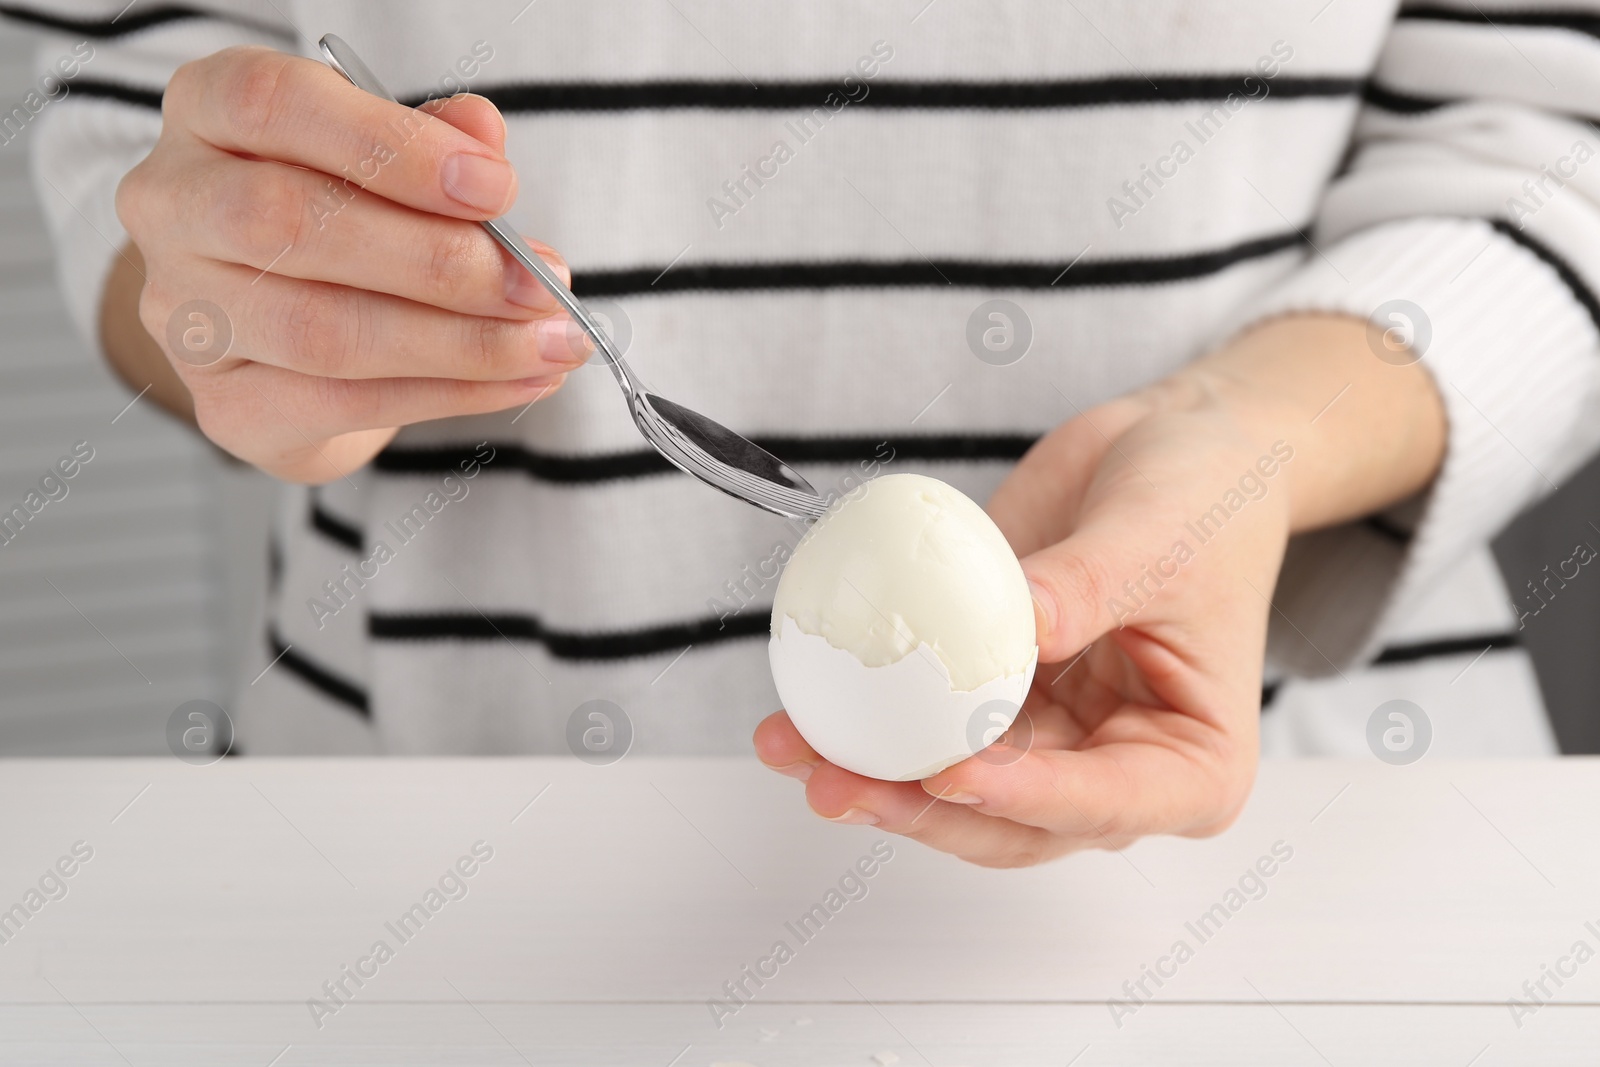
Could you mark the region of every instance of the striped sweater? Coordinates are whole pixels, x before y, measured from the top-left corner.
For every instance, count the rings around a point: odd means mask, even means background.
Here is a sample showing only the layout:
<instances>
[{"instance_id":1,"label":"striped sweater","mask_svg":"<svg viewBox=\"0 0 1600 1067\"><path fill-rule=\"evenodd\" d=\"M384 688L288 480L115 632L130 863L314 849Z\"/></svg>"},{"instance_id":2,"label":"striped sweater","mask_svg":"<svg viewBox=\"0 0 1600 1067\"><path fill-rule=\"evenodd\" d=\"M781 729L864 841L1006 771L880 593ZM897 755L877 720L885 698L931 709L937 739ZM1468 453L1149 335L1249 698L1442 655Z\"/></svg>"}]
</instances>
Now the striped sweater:
<instances>
[{"instance_id":1,"label":"striped sweater","mask_svg":"<svg viewBox=\"0 0 1600 1067\"><path fill-rule=\"evenodd\" d=\"M1187 0L1172 3L926 0L749 5L720 0L210 1L181 7L113 0L27 0L0 11L53 32L41 54L41 97L2 123L6 136L34 137L38 177L72 311L88 334L114 249L126 239L111 206L116 183L155 143L164 81L181 62L241 42L312 54L323 32L345 36L405 101L471 89L502 108L522 189L512 222L567 255L578 294L594 302L653 386L749 435L825 488L885 470L928 472L982 501L1034 439L1082 409L1157 379L1256 320L1296 310L1351 313L1412 334L1439 383L1451 428L1445 466L1427 492L1381 516L1295 538L1275 596L1262 718L1266 752L1363 754L1373 709L1401 697L1426 709L1440 755L1542 753L1554 748L1517 630L1545 576L1511 596L1485 549L1492 534L1595 450L1600 331L1600 133L1600 2L1398 5L1378 0ZM753 725L777 707L763 643L777 569L798 531L674 472L640 441L604 367L585 366L558 395L527 410L406 427L370 467L320 488L287 488L274 533L260 679L234 709L246 753L564 753L575 709L599 698L627 712L635 752L744 752ZM1025 356L998 360L980 344L991 300L1011 301Z\"/></svg>"}]
</instances>

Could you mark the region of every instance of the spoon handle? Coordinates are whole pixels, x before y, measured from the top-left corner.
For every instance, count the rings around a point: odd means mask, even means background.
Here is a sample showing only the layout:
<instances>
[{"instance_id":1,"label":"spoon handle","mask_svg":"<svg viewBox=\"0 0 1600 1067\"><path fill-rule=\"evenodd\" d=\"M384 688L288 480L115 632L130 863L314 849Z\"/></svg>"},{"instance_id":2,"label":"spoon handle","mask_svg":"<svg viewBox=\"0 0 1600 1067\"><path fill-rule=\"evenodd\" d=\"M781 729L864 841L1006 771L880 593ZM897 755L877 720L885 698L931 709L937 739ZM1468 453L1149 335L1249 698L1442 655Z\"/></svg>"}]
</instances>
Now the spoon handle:
<instances>
[{"instance_id":1,"label":"spoon handle","mask_svg":"<svg viewBox=\"0 0 1600 1067\"><path fill-rule=\"evenodd\" d=\"M615 350L608 334L595 323L587 309L542 259L533 252L522 238L502 217L482 222L482 226L507 252L536 277L591 339L616 374L625 391L632 392L634 383L620 353Z\"/></svg>"},{"instance_id":2,"label":"spoon handle","mask_svg":"<svg viewBox=\"0 0 1600 1067\"><path fill-rule=\"evenodd\" d=\"M624 392L631 398L638 387L630 370L604 330L599 327L587 309L542 259L536 255L504 217L479 223L500 245L544 286L594 343L612 370ZM398 103L396 99L342 37L329 33L320 38L319 47L330 66L357 87L373 95Z\"/></svg>"}]
</instances>

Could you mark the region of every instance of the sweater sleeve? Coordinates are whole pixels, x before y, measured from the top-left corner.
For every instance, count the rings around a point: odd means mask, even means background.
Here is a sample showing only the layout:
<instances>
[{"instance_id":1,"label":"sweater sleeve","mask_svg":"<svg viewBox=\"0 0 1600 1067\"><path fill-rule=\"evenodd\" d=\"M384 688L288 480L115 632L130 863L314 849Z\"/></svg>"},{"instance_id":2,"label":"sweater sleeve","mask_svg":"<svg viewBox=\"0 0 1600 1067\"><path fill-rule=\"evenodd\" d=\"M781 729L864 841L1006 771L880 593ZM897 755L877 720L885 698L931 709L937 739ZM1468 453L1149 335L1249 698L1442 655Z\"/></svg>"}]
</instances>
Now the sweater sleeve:
<instances>
[{"instance_id":1,"label":"sweater sleeve","mask_svg":"<svg viewBox=\"0 0 1600 1067\"><path fill-rule=\"evenodd\" d=\"M1356 123L1349 162L1327 191L1313 224L1308 261L1247 310L1247 323L1293 312L1345 313L1368 320L1374 358L1393 363L1420 360L1434 377L1445 406L1449 437L1442 468L1429 488L1383 515L1294 538L1278 586L1268 652L1272 666L1292 674L1320 677L1373 656L1388 625L1463 558L1588 459L1600 441L1600 164L1600 135L1587 117L1600 114L1600 5L1588 0L1579 8L1484 17L1471 3L1401 7Z\"/></svg>"},{"instance_id":2,"label":"sweater sleeve","mask_svg":"<svg viewBox=\"0 0 1600 1067\"><path fill-rule=\"evenodd\" d=\"M230 46L250 44L295 51L298 35L271 6L236 0L210 0L206 4L142 9L123 0L35 0L0 6L0 14L16 25L42 32L36 56L34 90L0 125L0 142L29 139L34 183L56 248L58 273L71 317L83 337L98 350L98 308L107 275L127 238L114 209L115 192L123 176L150 152L160 134L162 92L173 71L182 64Z\"/></svg>"}]
</instances>

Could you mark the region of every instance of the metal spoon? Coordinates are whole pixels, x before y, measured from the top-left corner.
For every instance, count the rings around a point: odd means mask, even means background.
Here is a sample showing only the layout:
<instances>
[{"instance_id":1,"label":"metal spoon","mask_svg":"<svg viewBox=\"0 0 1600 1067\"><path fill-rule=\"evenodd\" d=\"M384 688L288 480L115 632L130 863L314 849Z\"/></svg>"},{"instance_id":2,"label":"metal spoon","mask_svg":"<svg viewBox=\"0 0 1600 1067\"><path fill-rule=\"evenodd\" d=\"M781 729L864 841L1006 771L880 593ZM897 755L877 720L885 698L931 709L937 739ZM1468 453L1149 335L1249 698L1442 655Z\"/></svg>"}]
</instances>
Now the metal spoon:
<instances>
[{"instance_id":1,"label":"metal spoon","mask_svg":"<svg viewBox=\"0 0 1600 1067\"><path fill-rule=\"evenodd\" d=\"M713 487L753 505L784 516L809 521L821 516L827 505L808 482L785 463L742 436L692 410L647 391L585 307L502 217L480 223L502 247L538 279L597 346L627 399L631 415L644 438L674 466ZM318 43L327 62L356 87L385 99L398 102L347 43L334 34L326 34Z\"/></svg>"}]
</instances>

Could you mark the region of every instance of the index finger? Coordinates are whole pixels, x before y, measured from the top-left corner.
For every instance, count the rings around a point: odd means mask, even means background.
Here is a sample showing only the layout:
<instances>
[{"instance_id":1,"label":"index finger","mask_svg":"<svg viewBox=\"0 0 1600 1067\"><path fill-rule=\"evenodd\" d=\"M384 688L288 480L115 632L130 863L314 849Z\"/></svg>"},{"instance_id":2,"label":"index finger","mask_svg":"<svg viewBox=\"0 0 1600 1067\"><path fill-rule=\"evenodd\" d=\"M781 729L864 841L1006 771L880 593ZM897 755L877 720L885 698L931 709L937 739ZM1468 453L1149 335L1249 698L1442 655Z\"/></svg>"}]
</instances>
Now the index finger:
<instances>
[{"instance_id":1,"label":"index finger","mask_svg":"<svg viewBox=\"0 0 1600 1067\"><path fill-rule=\"evenodd\" d=\"M420 211L479 221L505 213L516 199L516 174L500 152L426 112L376 97L356 87L323 63L259 48L233 48L180 68L169 84L164 108L189 133L222 150L291 164L319 171L334 179L329 211L362 188Z\"/></svg>"}]
</instances>

